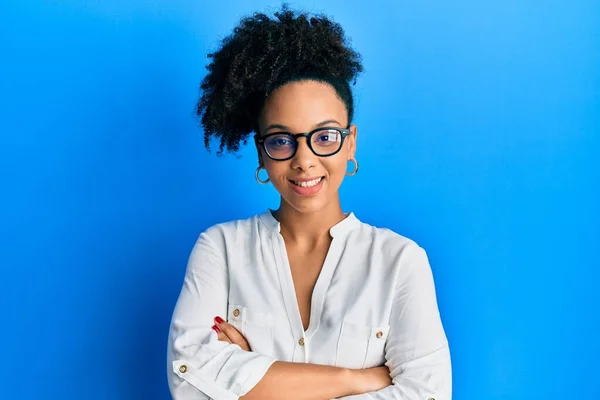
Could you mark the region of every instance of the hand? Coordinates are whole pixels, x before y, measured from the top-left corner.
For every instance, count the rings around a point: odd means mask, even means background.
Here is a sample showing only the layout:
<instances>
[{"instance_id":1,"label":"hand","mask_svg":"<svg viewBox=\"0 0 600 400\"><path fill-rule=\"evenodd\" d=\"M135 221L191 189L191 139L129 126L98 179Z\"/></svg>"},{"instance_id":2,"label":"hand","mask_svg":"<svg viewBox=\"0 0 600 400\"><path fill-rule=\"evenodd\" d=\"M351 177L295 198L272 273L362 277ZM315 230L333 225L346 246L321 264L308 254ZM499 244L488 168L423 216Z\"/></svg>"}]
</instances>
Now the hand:
<instances>
[{"instance_id":1,"label":"hand","mask_svg":"<svg viewBox=\"0 0 600 400\"><path fill-rule=\"evenodd\" d=\"M351 370L355 394L361 394L379 390L391 385L392 385L392 381L389 370L387 366L386 366L372 368L359 370Z\"/></svg>"},{"instance_id":2,"label":"hand","mask_svg":"<svg viewBox=\"0 0 600 400\"><path fill-rule=\"evenodd\" d=\"M219 317L215 317L215 324L212 328L218 335L218 340L238 345L241 349L247 351L252 351L245 337L234 327Z\"/></svg>"}]
</instances>

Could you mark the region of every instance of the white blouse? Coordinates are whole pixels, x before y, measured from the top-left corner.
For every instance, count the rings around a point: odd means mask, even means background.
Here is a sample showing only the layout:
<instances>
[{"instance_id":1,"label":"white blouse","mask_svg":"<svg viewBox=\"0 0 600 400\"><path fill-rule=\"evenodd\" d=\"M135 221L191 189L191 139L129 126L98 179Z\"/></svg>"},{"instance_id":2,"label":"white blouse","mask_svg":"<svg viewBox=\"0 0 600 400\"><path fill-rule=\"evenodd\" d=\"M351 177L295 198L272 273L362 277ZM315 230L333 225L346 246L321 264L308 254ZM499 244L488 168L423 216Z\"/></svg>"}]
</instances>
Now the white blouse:
<instances>
[{"instance_id":1,"label":"white blouse","mask_svg":"<svg viewBox=\"0 0 600 400\"><path fill-rule=\"evenodd\" d=\"M200 235L190 255L182 289L173 314L168 343L168 378L171 394L175 400L215 399L220 400L237 399L247 393L259 382L274 361L322 364L357 369L387 365L394 384L378 391L344 398L358 400L400 399L405 400L451 400L451 366L448 342L440 320L432 274L425 251L414 242L387 229L377 228L361 222L352 213L330 229L332 241L312 295L309 328L304 332L284 242L278 221L268 211L252 218L215 225ZM248 352L235 345L217 340L217 334L211 329L215 316L221 316L243 333L253 351Z\"/></svg>"}]
</instances>

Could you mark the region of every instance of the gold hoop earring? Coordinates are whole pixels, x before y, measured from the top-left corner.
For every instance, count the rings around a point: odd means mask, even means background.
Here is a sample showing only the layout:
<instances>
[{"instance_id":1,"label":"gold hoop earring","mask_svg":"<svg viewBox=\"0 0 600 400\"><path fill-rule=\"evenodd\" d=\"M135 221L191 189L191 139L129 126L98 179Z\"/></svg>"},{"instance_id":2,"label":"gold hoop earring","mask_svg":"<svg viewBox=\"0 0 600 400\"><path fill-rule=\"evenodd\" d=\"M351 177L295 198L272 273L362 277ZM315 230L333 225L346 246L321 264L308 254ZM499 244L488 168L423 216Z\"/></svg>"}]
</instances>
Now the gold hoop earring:
<instances>
[{"instance_id":1,"label":"gold hoop earring","mask_svg":"<svg viewBox=\"0 0 600 400\"><path fill-rule=\"evenodd\" d=\"M261 180L259 176L259 173L261 169L265 169L264 168L262 165L258 165L260 166L256 169L255 176L256 181L260 184L266 184L271 181L269 177L265 180Z\"/></svg>"},{"instance_id":2,"label":"gold hoop earring","mask_svg":"<svg viewBox=\"0 0 600 400\"><path fill-rule=\"evenodd\" d=\"M349 160L349 161L353 162L354 166L354 169L350 172L346 172L346 175L349 176L353 176L357 173L359 169L359 165L356 159L353 156L353 158Z\"/></svg>"}]
</instances>

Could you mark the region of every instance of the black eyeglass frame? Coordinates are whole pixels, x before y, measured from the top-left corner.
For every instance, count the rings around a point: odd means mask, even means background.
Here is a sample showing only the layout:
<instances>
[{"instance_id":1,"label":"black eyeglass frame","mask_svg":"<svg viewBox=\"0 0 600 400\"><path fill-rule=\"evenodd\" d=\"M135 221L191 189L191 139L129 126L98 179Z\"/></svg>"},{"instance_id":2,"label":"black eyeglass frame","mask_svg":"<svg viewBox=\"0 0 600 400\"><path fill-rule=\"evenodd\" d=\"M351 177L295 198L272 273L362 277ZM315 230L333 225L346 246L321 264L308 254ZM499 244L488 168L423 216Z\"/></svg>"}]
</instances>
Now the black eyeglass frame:
<instances>
[{"instance_id":1,"label":"black eyeglass frame","mask_svg":"<svg viewBox=\"0 0 600 400\"><path fill-rule=\"evenodd\" d=\"M309 148L317 157L329 157L335 155L342 149L345 138L351 134L351 129L335 127L320 127L306 133L300 133L294 134L289 132L283 131L272 132L261 137L257 132L254 137L256 144L260 145L269 158L275 161L285 161L294 157L298 149L299 145L298 139L301 137L305 137ZM270 155L265 146L265 140L272 136L285 134L293 137L296 142L296 146L293 152L289 157L283 158L275 158ZM317 153L312 146L312 136L316 133L322 131L326 131L328 130L334 130L339 132L341 136L340 144L337 150L331 154L323 155Z\"/></svg>"}]
</instances>

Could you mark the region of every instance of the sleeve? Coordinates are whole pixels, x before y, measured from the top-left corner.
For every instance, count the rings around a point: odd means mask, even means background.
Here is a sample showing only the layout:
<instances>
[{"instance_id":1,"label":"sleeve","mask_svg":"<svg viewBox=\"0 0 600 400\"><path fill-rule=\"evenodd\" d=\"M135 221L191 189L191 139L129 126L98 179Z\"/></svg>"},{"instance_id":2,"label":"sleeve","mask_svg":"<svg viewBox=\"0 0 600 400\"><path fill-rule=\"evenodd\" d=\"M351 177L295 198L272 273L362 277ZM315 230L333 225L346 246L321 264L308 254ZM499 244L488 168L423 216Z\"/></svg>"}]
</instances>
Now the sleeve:
<instances>
[{"instance_id":1,"label":"sleeve","mask_svg":"<svg viewBox=\"0 0 600 400\"><path fill-rule=\"evenodd\" d=\"M404 250L408 253L402 262L391 314L390 331L386 345L386 365L389 369L393 384L381 390L353 396L347 396L342 399L363 400L452 400L452 385L451 362L448 342L442 324L438 308L432 273L426 253L420 246L414 244Z\"/></svg>"},{"instance_id":2,"label":"sleeve","mask_svg":"<svg viewBox=\"0 0 600 400\"><path fill-rule=\"evenodd\" d=\"M244 351L239 346L219 341L216 333L212 330L214 316L227 316L228 296L228 272L224 257L216 248L209 234L210 230L201 234L196 243L189 258L182 288L173 313L168 339L167 362L167 370L169 389L174 400L199 400L210 399L235 400L249 392L262 378L275 360L270 357L253 352Z\"/></svg>"}]
</instances>

